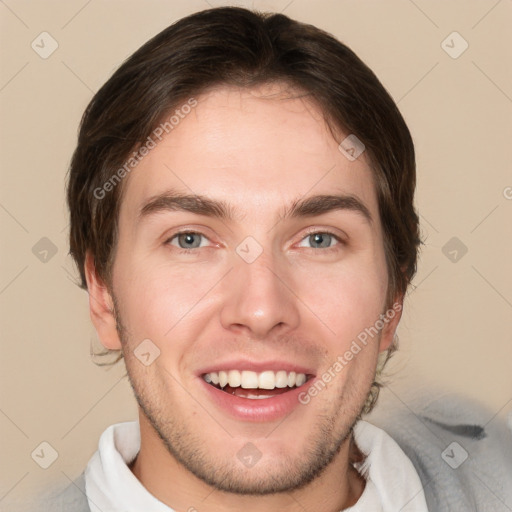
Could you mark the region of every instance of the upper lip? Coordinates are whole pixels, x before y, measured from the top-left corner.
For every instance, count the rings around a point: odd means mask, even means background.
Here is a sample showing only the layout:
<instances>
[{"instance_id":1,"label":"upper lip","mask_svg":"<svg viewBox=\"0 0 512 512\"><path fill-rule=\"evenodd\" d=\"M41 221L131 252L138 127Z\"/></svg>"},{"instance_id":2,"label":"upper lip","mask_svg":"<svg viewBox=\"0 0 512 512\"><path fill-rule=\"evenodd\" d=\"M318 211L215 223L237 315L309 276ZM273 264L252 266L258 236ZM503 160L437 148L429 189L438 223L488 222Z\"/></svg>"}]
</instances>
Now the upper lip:
<instances>
[{"instance_id":1,"label":"upper lip","mask_svg":"<svg viewBox=\"0 0 512 512\"><path fill-rule=\"evenodd\" d=\"M260 373L266 370L278 371L283 370L287 372L303 373L307 375L316 375L313 369L303 365L292 363L288 361L282 361L274 359L269 361L251 361L244 359L233 359L211 364L198 370L197 373L200 376L214 372L234 370L247 371L253 371L257 373Z\"/></svg>"}]
</instances>

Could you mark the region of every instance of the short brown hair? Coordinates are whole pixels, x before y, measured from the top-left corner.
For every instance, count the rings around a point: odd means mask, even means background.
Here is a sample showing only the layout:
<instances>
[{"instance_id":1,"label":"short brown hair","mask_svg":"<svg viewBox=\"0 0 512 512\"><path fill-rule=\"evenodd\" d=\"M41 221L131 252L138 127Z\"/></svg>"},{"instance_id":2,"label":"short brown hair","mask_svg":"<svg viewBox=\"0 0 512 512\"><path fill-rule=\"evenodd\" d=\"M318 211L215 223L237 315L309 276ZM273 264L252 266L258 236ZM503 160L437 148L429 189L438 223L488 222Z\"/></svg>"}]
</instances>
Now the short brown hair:
<instances>
[{"instance_id":1,"label":"short brown hair","mask_svg":"<svg viewBox=\"0 0 512 512\"><path fill-rule=\"evenodd\" d=\"M118 212L123 190L122 183L98 198L94 191L102 187L151 134L166 115L192 96L197 96L214 86L227 85L250 87L272 82L284 82L304 92L316 102L333 134L341 132L354 135L364 143L372 168L383 229L385 251L389 280L387 303L389 308L397 295L403 295L416 271L419 244L419 219L413 205L416 180L414 146L408 129L395 103L372 71L346 46L329 34L315 27L293 20L282 14L260 13L237 7L223 7L202 11L181 19L158 34L128 58L93 97L82 118L77 145L71 162L67 198L70 211L70 252L78 267L82 287L86 288L84 263L87 249L91 251L98 274L109 284L117 239ZM386 357L395 349L394 344Z\"/></svg>"}]
</instances>

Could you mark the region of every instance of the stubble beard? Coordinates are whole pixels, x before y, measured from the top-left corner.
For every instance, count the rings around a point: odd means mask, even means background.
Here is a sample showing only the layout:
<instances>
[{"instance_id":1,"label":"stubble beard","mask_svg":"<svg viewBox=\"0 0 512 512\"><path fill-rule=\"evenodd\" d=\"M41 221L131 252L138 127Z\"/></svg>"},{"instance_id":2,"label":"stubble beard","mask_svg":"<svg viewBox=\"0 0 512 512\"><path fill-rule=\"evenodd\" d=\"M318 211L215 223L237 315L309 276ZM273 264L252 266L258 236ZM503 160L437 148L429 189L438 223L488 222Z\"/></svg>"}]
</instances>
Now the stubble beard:
<instances>
[{"instance_id":1,"label":"stubble beard","mask_svg":"<svg viewBox=\"0 0 512 512\"><path fill-rule=\"evenodd\" d=\"M329 410L317 415L316 424L308 438L309 440L296 454L283 456L278 460L270 455L271 462L258 471L258 464L251 468L245 467L236 456L229 460L223 460L224 454L216 454L208 449L208 440L198 436L204 429L202 422L200 426L181 423L174 404L160 400L168 393L155 394L154 382L148 384L137 365L141 365L128 350L135 346L130 339L123 323L117 305L116 310L117 329L121 340L128 377L136 399L143 413L161 440L171 456L184 468L205 483L218 491L240 495L263 496L278 493L286 493L302 489L319 477L340 452L344 442L350 442L354 425L360 418L370 387L370 382L364 393L358 392L357 396L345 391L339 393L337 402ZM208 415L205 422L214 422ZM280 428L285 428L286 418Z\"/></svg>"}]
</instances>

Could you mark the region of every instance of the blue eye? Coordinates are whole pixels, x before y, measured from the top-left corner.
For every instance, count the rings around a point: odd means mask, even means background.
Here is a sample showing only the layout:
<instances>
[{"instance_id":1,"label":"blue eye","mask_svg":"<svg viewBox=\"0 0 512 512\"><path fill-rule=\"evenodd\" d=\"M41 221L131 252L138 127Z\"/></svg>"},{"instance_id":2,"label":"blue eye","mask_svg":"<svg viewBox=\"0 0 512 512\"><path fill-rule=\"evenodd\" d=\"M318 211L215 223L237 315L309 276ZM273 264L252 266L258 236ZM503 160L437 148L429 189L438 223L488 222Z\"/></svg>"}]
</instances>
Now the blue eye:
<instances>
[{"instance_id":1,"label":"blue eye","mask_svg":"<svg viewBox=\"0 0 512 512\"><path fill-rule=\"evenodd\" d=\"M201 247L201 238L206 238L201 233L191 232L183 232L176 234L172 237L168 239L166 243L176 246L176 244L172 243L175 239L177 242L177 247L186 250L193 249Z\"/></svg>"},{"instance_id":2,"label":"blue eye","mask_svg":"<svg viewBox=\"0 0 512 512\"><path fill-rule=\"evenodd\" d=\"M333 233L326 231L313 231L304 237L299 244L299 247L303 247L311 249L322 249L322 252L327 252L331 250L336 250L340 249L339 245L345 245L344 241L338 236ZM208 247L209 239L201 233L190 231L185 231L174 234L171 238L167 239L165 243L174 247L180 252L184 253L195 252L194 249Z\"/></svg>"},{"instance_id":3,"label":"blue eye","mask_svg":"<svg viewBox=\"0 0 512 512\"><path fill-rule=\"evenodd\" d=\"M315 249L317 248L322 249L332 249L336 242L343 243L341 239L337 236L332 233L323 231L318 231L311 233L304 238L299 245L300 247L304 247L303 242L305 241L311 245L308 247Z\"/></svg>"},{"instance_id":4,"label":"blue eye","mask_svg":"<svg viewBox=\"0 0 512 512\"><path fill-rule=\"evenodd\" d=\"M330 247L331 243L333 240L333 236L327 233L316 233L308 236L310 243L314 245L318 243L317 248L323 248Z\"/></svg>"}]
</instances>

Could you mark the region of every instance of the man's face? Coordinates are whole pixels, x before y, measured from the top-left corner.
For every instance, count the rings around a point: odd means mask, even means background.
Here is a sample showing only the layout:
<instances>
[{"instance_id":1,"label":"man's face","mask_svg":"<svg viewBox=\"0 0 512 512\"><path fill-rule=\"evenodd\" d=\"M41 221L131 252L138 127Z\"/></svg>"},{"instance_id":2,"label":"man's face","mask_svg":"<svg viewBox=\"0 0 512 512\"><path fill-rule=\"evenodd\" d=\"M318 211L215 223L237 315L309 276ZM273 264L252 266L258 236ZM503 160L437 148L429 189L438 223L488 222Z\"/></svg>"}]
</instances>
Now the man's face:
<instances>
[{"instance_id":1,"label":"man's face","mask_svg":"<svg viewBox=\"0 0 512 512\"><path fill-rule=\"evenodd\" d=\"M263 493L295 489L314 479L336 457L367 396L373 380L378 352L390 344L394 332L380 332L336 372L332 366L363 330L374 325L386 308L387 275L380 218L371 172L364 153L354 162L341 153L314 104L284 95L268 97L271 88L247 90L222 87L197 98L198 104L133 170L126 182L119 217L119 234L112 283L127 371L140 406L170 453L190 471L212 486L238 493ZM196 195L226 205L226 216L213 215L210 210L187 211L195 204L190 199L170 209L168 200L153 201L164 194ZM310 209L283 216L293 205L317 196L352 196L351 208L324 208L336 201L320 200L321 211ZM133 353L143 340L151 340L150 353L157 347L161 354L147 367ZM330 370L334 377L303 405L299 399ZM226 371L232 385L222 390L212 384ZM254 389L255 373L262 387L285 386L270 390ZM371 220L356 206L357 200L370 212Z\"/></svg>"}]
</instances>

